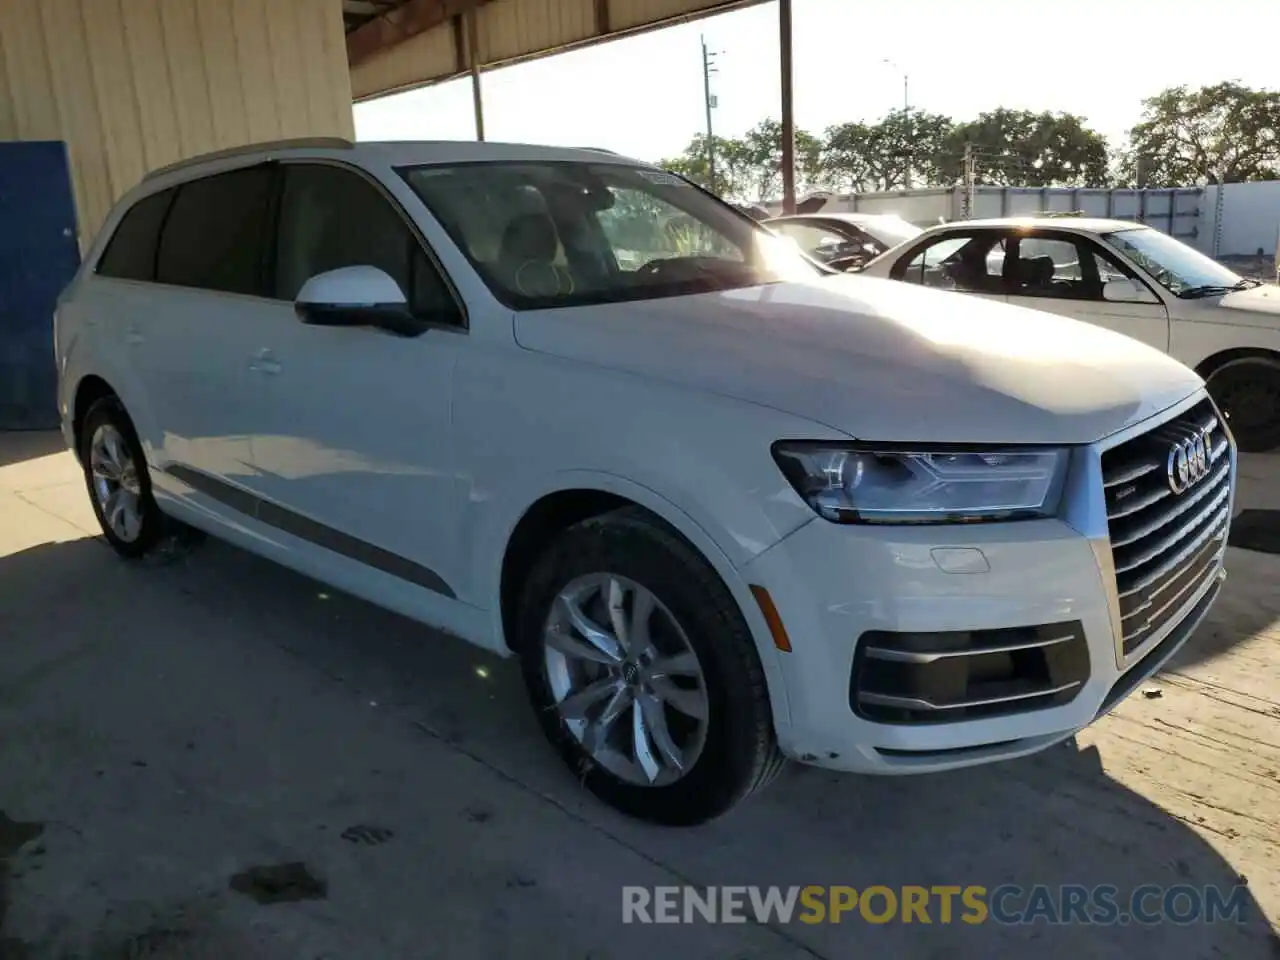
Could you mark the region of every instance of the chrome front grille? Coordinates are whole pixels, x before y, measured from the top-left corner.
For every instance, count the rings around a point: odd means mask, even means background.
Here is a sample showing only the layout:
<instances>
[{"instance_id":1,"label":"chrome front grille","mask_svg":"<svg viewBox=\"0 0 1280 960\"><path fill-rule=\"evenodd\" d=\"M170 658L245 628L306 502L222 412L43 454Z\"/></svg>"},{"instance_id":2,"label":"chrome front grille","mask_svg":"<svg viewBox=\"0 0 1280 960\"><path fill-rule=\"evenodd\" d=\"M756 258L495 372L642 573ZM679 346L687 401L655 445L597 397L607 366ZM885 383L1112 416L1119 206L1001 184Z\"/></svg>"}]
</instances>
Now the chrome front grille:
<instances>
[{"instance_id":1,"label":"chrome front grille","mask_svg":"<svg viewBox=\"0 0 1280 960\"><path fill-rule=\"evenodd\" d=\"M1229 440L1210 401L1206 399L1181 415L1102 454L1102 469L1110 537L1120 609L1123 655L1128 658L1161 632L1216 574L1224 551L1231 510L1232 460Z\"/></svg>"}]
</instances>

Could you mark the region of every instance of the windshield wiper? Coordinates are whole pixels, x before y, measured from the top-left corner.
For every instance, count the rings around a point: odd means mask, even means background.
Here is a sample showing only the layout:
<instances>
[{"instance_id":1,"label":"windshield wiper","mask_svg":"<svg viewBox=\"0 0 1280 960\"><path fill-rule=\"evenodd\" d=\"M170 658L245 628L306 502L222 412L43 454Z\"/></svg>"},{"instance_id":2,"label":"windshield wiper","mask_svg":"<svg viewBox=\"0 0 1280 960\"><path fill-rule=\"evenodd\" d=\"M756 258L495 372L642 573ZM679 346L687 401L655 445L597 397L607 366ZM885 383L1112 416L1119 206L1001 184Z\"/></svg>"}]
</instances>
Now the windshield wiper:
<instances>
[{"instance_id":1,"label":"windshield wiper","mask_svg":"<svg viewBox=\"0 0 1280 960\"><path fill-rule=\"evenodd\" d=\"M1203 285L1186 288L1177 294L1180 299L1197 299L1232 292L1242 288L1237 285L1228 286L1220 285Z\"/></svg>"},{"instance_id":2,"label":"windshield wiper","mask_svg":"<svg viewBox=\"0 0 1280 960\"><path fill-rule=\"evenodd\" d=\"M1260 286L1262 282L1256 279L1244 278L1233 285L1204 285L1191 287L1183 290L1177 295L1183 299L1193 299L1251 289Z\"/></svg>"}]
</instances>

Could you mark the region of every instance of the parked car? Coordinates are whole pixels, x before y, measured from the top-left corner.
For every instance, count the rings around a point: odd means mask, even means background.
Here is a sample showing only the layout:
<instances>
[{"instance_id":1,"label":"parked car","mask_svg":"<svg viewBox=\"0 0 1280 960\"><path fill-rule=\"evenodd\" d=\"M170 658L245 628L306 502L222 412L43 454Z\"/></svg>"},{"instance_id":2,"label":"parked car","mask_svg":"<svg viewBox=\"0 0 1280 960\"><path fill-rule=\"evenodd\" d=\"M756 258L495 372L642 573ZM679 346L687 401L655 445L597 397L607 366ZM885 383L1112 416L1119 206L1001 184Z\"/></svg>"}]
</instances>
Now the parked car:
<instances>
[{"instance_id":1,"label":"parked car","mask_svg":"<svg viewBox=\"0 0 1280 960\"><path fill-rule=\"evenodd\" d=\"M795 241L802 251L833 269L845 271L857 270L872 259L890 249L917 236L922 232L920 228L897 216L881 214L835 213L820 213L776 217L764 221L765 225L776 232Z\"/></svg>"},{"instance_id":2,"label":"parked car","mask_svg":"<svg viewBox=\"0 0 1280 960\"><path fill-rule=\"evenodd\" d=\"M721 814L774 777L786 759L878 775L939 771L1028 754L1070 737L1137 687L1187 640L1218 593L1235 485L1235 448L1197 374L1153 348L1075 321L888 282L830 274L778 237L678 177L614 155L525 145L307 142L232 150L155 172L118 203L59 303L54 324L63 433L78 457L105 540L126 559L150 554L195 527L484 648L519 658L537 720L578 779L617 809L664 823L693 823ZM628 270L618 267L615 248L663 251Z\"/></svg>"},{"instance_id":3,"label":"parked car","mask_svg":"<svg viewBox=\"0 0 1280 960\"><path fill-rule=\"evenodd\" d=\"M1243 451L1264 452L1280 447L1280 289L1241 276L1164 232L1127 221L1079 218L964 220L931 228L912 241L882 255L864 268L866 274L951 290L1076 318L1123 333L1172 355L1202 375Z\"/></svg>"}]
</instances>

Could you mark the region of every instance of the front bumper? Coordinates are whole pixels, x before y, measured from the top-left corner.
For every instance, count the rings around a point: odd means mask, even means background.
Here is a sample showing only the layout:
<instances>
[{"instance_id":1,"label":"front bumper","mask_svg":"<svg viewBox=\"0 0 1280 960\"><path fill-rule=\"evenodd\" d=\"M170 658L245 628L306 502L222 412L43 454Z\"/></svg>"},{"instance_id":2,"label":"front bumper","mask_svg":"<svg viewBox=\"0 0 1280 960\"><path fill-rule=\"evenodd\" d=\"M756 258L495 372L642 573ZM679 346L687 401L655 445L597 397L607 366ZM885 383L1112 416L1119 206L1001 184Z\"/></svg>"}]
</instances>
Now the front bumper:
<instances>
[{"instance_id":1,"label":"front bumper","mask_svg":"<svg viewBox=\"0 0 1280 960\"><path fill-rule=\"evenodd\" d=\"M1203 576L1176 601L1175 612L1137 646L1124 649L1102 474L1103 453L1153 429L1150 421L1073 454L1061 518L959 527L844 526L815 519L742 567L743 579L768 590L791 640L792 651L777 654L789 717L777 729L785 753L802 761L835 769L885 774L912 773L967 766L1031 753L1067 738L1109 710L1162 665L1193 633L1221 589L1227 529ZM985 717L980 710L940 710L928 722L880 721L858 707L859 672L865 670L867 646L875 637L1039 628L1066 624L1082 635L1089 665L1060 696L1030 699L1013 709ZM1163 422L1205 401L1201 393L1155 419ZM1231 498L1234 502L1234 444L1230 444Z\"/></svg>"}]
</instances>

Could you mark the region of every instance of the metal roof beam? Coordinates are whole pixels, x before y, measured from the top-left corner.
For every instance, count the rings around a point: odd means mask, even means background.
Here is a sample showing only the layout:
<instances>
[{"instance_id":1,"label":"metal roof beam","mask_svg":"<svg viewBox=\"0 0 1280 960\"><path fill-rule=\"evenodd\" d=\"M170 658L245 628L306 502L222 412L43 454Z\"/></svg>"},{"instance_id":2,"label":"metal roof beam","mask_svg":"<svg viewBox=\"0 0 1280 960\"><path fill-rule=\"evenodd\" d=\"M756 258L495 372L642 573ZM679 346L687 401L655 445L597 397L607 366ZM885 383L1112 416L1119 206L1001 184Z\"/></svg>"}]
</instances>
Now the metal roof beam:
<instances>
[{"instance_id":1,"label":"metal roof beam","mask_svg":"<svg viewBox=\"0 0 1280 960\"><path fill-rule=\"evenodd\" d=\"M348 33L346 40L349 65L353 67L381 51L448 22L455 16L459 16L484 4L489 0L407 0L397 7L370 20Z\"/></svg>"}]
</instances>

